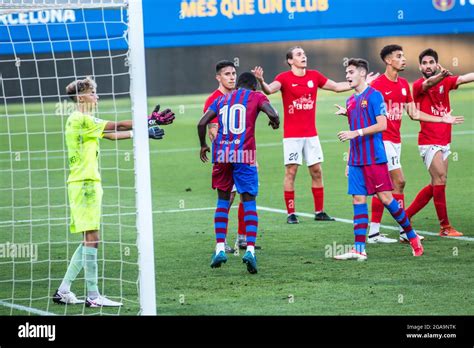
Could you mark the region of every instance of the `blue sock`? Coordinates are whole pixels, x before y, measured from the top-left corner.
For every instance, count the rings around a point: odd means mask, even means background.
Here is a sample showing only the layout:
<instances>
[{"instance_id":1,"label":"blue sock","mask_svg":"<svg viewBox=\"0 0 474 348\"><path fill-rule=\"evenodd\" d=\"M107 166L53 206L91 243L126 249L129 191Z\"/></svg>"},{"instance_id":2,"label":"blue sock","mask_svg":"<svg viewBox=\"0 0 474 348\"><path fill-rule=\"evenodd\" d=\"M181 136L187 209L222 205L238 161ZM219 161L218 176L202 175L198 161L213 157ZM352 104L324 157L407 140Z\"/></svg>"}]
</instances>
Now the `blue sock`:
<instances>
[{"instance_id":1,"label":"blue sock","mask_svg":"<svg viewBox=\"0 0 474 348\"><path fill-rule=\"evenodd\" d=\"M364 252L366 244L366 233L368 225L368 212L367 203L361 204L353 204L354 218L354 224L355 246L355 250L358 252Z\"/></svg>"},{"instance_id":2,"label":"blue sock","mask_svg":"<svg viewBox=\"0 0 474 348\"><path fill-rule=\"evenodd\" d=\"M226 236L227 232L228 220L229 200L218 199L217 203L217 207L215 212L214 221L215 229L216 243L225 243Z\"/></svg>"},{"instance_id":3,"label":"blue sock","mask_svg":"<svg viewBox=\"0 0 474 348\"><path fill-rule=\"evenodd\" d=\"M244 219L246 232L246 236L247 246L255 246L256 238L258 230L258 217L256 205L256 200L251 201L243 202L244 210Z\"/></svg>"},{"instance_id":4,"label":"blue sock","mask_svg":"<svg viewBox=\"0 0 474 348\"><path fill-rule=\"evenodd\" d=\"M386 205L386 207L393 217L397 222L403 229L409 239L411 239L416 238L416 234L413 229L407 216L405 210L401 207L400 207L398 203L394 198L389 205Z\"/></svg>"}]
</instances>

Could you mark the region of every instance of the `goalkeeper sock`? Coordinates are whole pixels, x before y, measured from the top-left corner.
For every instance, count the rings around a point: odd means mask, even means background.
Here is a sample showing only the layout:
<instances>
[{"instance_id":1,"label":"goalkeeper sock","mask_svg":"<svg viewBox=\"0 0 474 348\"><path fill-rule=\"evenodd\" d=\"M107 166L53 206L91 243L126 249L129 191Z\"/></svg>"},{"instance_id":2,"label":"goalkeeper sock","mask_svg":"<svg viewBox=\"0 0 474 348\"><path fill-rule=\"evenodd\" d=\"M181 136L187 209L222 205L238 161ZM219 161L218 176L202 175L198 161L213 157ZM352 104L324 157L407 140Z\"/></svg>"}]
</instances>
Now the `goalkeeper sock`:
<instances>
[{"instance_id":1,"label":"goalkeeper sock","mask_svg":"<svg viewBox=\"0 0 474 348\"><path fill-rule=\"evenodd\" d=\"M82 251L83 247L82 242L74 253L72 257L63 280L58 290L62 293L66 293L70 292L70 288L72 283L76 278L79 273L83 267L83 258Z\"/></svg>"},{"instance_id":2,"label":"goalkeeper sock","mask_svg":"<svg viewBox=\"0 0 474 348\"><path fill-rule=\"evenodd\" d=\"M226 239L228 220L229 202L228 200L218 199L214 218L215 232L216 240L216 244L219 248L215 251L221 251Z\"/></svg>"},{"instance_id":3,"label":"goalkeeper sock","mask_svg":"<svg viewBox=\"0 0 474 348\"><path fill-rule=\"evenodd\" d=\"M83 248L84 262L84 267L86 283L87 287L88 295L91 299L97 298L99 296L98 285L98 273L97 256L97 252L98 252L97 248L84 246Z\"/></svg>"}]
</instances>

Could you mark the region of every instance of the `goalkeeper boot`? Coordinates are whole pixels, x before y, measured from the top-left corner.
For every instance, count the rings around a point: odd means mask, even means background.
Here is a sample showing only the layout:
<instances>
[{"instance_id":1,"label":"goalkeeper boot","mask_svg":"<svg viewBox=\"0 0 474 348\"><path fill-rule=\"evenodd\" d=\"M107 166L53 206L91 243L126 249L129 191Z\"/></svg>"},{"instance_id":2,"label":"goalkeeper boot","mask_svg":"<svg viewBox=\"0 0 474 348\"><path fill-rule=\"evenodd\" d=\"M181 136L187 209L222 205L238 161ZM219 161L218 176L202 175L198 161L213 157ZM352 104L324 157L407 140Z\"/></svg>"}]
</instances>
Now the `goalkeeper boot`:
<instances>
[{"instance_id":1,"label":"goalkeeper boot","mask_svg":"<svg viewBox=\"0 0 474 348\"><path fill-rule=\"evenodd\" d=\"M83 304L85 300L79 300L74 293L70 291L66 293L63 293L58 290L57 289L52 298L53 302L57 304Z\"/></svg>"},{"instance_id":2,"label":"goalkeeper boot","mask_svg":"<svg viewBox=\"0 0 474 348\"><path fill-rule=\"evenodd\" d=\"M217 268L221 267L222 263L226 263L227 261L227 257L224 251L221 251L217 254L214 252L211 258L211 268Z\"/></svg>"},{"instance_id":3,"label":"goalkeeper boot","mask_svg":"<svg viewBox=\"0 0 474 348\"><path fill-rule=\"evenodd\" d=\"M123 303L119 302L113 301L105 297L106 296L99 295L96 299L92 299L88 297L86 300L86 306L89 307L93 308L100 307L119 307L123 305Z\"/></svg>"},{"instance_id":4,"label":"goalkeeper boot","mask_svg":"<svg viewBox=\"0 0 474 348\"><path fill-rule=\"evenodd\" d=\"M258 273L257 272L257 263L256 256L254 255L249 251L247 251L244 255L242 259L243 263L244 263L247 265L247 269L249 273L254 274Z\"/></svg>"}]
</instances>

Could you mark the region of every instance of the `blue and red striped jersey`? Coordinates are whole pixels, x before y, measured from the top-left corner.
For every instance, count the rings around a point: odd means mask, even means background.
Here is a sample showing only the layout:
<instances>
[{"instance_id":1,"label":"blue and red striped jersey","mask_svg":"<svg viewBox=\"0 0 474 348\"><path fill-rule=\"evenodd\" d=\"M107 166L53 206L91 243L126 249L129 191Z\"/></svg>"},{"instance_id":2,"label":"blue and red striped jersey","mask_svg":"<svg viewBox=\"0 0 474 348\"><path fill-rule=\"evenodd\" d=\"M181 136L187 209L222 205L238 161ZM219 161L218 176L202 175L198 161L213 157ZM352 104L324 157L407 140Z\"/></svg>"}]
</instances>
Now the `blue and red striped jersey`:
<instances>
[{"instance_id":1,"label":"blue and red striped jersey","mask_svg":"<svg viewBox=\"0 0 474 348\"><path fill-rule=\"evenodd\" d=\"M376 117L382 115L386 116L387 114L383 97L381 93L369 86L361 94L354 94L346 101L346 105L350 130L356 130L377 124ZM374 134L361 136L350 140L350 151L348 164L352 166L359 166L383 163L387 162L382 136L382 132Z\"/></svg>"},{"instance_id":2,"label":"blue and red striped jersey","mask_svg":"<svg viewBox=\"0 0 474 348\"><path fill-rule=\"evenodd\" d=\"M268 98L262 93L241 88L233 91L216 99L209 109L214 111L218 117L218 133L212 145L212 163L242 163L255 164L256 160L255 125L258 114L264 104L269 103Z\"/></svg>"}]
</instances>

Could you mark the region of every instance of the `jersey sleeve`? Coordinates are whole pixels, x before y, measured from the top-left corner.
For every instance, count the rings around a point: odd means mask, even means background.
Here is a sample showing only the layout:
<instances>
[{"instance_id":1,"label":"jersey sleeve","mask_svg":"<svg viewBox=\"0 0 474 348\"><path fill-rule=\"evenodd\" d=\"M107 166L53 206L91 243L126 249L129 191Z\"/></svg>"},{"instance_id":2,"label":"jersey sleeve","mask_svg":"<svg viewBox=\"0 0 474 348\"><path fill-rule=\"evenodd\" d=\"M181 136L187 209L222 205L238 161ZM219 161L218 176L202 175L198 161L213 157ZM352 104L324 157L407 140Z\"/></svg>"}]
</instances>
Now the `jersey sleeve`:
<instances>
[{"instance_id":1,"label":"jersey sleeve","mask_svg":"<svg viewBox=\"0 0 474 348\"><path fill-rule=\"evenodd\" d=\"M212 103L213 100L211 100L211 97L208 97L205 102L203 109L203 115L206 112Z\"/></svg>"},{"instance_id":2,"label":"jersey sleeve","mask_svg":"<svg viewBox=\"0 0 474 348\"><path fill-rule=\"evenodd\" d=\"M205 112L207 112L207 110L212 110L217 116L219 113L219 107L218 105L221 98L216 98ZM217 117L216 118L217 120ZM214 122L214 119L213 120Z\"/></svg>"},{"instance_id":3,"label":"jersey sleeve","mask_svg":"<svg viewBox=\"0 0 474 348\"><path fill-rule=\"evenodd\" d=\"M452 75L454 76L449 76L445 78L445 82L448 88L448 90L454 90L458 88L457 81L459 77L460 76L456 76Z\"/></svg>"},{"instance_id":4,"label":"jersey sleeve","mask_svg":"<svg viewBox=\"0 0 474 348\"><path fill-rule=\"evenodd\" d=\"M383 97L381 93L377 91L374 91L370 97L370 101L369 106L371 114L375 117L382 115L387 116L387 112L385 103Z\"/></svg>"},{"instance_id":5,"label":"jersey sleeve","mask_svg":"<svg viewBox=\"0 0 474 348\"><path fill-rule=\"evenodd\" d=\"M422 83L423 85L423 80L419 79L413 83L413 97L415 100L419 98L418 97L425 93L423 90Z\"/></svg>"},{"instance_id":6,"label":"jersey sleeve","mask_svg":"<svg viewBox=\"0 0 474 348\"><path fill-rule=\"evenodd\" d=\"M104 120L94 117L88 115L84 115L83 124L82 128L81 135L86 138L102 138L105 127L108 121Z\"/></svg>"},{"instance_id":7,"label":"jersey sleeve","mask_svg":"<svg viewBox=\"0 0 474 348\"><path fill-rule=\"evenodd\" d=\"M270 103L269 99L262 93L258 92L256 93L257 99L257 106L258 110L261 110L264 104Z\"/></svg>"},{"instance_id":8,"label":"jersey sleeve","mask_svg":"<svg viewBox=\"0 0 474 348\"><path fill-rule=\"evenodd\" d=\"M281 73L277 75L274 80L280 82L281 86L281 91L283 91L285 87L286 81L286 75L285 73Z\"/></svg>"},{"instance_id":9,"label":"jersey sleeve","mask_svg":"<svg viewBox=\"0 0 474 348\"><path fill-rule=\"evenodd\" d=\"M320 72L316 70L314 72L316 76L317 82L318 87L321 88L325 85L328 80L328 78Z\"/></svg>"}]
</instances>

